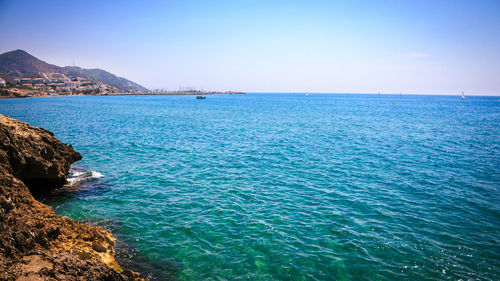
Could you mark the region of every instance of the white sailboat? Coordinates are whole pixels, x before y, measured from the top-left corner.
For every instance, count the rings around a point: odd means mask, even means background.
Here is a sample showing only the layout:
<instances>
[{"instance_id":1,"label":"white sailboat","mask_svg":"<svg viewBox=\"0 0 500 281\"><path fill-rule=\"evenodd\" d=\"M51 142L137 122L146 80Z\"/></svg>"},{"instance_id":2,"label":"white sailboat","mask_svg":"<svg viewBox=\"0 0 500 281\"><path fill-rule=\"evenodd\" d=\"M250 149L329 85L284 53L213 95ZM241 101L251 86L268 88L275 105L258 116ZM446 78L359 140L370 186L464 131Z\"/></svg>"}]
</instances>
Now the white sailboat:
<instances>
[{"instance_id":1,"label":"white sailboat","mask_svg":"<svg viewBox=\"0 0 500 281\"><path fill-rule=\"evenodd\" d=\"M309 95L309 94L306 90L305 94L307 98Z\"/></svg>"},{"instance_id":2,"label":"white sailboat","mask_svg":"<svg viewBox=\"0 0 500 281\"><path fill-rule=\"evenodd\" d=\"M461 96L463 101L464 100L466 99L466 98L463 91L462 92Z\"/></svg>"}]
</instances>

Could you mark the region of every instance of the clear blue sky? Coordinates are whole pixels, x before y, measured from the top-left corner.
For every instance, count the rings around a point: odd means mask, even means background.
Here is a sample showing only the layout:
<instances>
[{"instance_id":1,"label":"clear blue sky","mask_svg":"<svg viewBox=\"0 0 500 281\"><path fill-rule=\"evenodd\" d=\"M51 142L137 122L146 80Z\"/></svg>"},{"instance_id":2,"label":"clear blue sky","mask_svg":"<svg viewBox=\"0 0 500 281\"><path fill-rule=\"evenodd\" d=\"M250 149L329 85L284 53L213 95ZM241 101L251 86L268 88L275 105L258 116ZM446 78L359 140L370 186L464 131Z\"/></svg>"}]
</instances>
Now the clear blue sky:
<instances>
[{"instance_id":1,"label":"clear blue sky","mask_svg":"<svg viewBox=\"0 0 500 281\"><path fill-rule=\"evenodd\" d=\"M13 1L0 0L0 52L23 49L41 59L61 66L74 64L89 68L101 68L151 88L179 89L179 87L193 87L211 90L228 90L288 92L334 92L455 93L463 91L469 94L500 94L500 0L459 1L420 0L410 1L225 1Z\"/></svg>"}]
</instances>

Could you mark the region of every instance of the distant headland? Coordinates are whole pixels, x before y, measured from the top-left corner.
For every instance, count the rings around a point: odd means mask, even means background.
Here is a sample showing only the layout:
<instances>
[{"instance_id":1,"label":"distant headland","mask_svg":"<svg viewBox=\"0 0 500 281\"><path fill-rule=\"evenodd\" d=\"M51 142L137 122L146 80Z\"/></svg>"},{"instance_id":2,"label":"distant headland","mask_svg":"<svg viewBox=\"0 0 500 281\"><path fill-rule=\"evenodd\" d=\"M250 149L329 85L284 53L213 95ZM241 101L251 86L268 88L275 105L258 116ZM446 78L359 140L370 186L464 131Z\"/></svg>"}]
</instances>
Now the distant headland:
<instances>
[{"instance_id":1,"label":"distant headland","mask_svg":"<svg viewBox=\"0 0 500 281\"><path fill-rule=\"evenodd\" d=\"M231 91L206 91L190 89L189 90L169 91L158 90L152 91L136 83L121 77L115 75L101 69L88 69L72 66L60 67L43 61L22 50L16 50L0 54L0 97L25 97L48 96L78 96L101 95L199 95L222 94L244 94L243 92Z\"/></svg>"}]
</instances>

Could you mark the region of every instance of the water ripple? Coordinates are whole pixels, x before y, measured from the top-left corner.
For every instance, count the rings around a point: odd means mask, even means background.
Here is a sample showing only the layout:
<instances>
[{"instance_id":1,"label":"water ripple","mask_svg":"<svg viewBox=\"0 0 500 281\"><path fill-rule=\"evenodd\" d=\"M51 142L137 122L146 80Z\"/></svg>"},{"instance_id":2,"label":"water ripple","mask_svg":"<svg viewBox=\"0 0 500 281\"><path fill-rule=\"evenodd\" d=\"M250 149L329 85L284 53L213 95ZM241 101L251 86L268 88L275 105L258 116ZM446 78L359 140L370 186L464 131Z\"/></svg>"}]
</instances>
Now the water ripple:
<instances>
[{"instance_id":1,"label":"water ripple","mask_svg":"<svg viewBox=\"0 0 500 281\"><path fill-rule=\"evenodd\" d=\"M169 97L86 97L0 100L0 112L54 131L58 138L73 144L85 159L78 164L104 174L102 178L89 181L90 186L83 191L50 201L58 213L72 218L99 221L119 237L118 256L127 264L160 280L500 280L500 105L495 98L472 97L465 102L453 97L342 95L316 95L270 94L249 96L210 96L203 104L190 97L178 97L175 102Z\"/></svg>"}]
</instances>

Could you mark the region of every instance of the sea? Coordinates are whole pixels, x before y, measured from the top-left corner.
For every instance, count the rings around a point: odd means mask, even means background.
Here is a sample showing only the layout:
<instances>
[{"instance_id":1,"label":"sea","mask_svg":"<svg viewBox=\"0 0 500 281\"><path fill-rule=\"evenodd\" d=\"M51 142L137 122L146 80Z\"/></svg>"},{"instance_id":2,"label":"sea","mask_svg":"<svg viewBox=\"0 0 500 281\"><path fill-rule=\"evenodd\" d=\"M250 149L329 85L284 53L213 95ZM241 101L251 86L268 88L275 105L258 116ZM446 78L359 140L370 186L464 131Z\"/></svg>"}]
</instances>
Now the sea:
<instances>
[{"instance_id":1,"label":"sea","mask_svg":"<svg viewBox=\"0 0 500 281\"><path fill-rule=\"evenodd\" d=\"M117 238L117 259L122 265L145 274L154 280L500 280L500 97L467 96L464 101L458 96L349 94L259 93L242 95L210 95L202 101L190 96L124 96L50 97L0 100L0 113L53 131L55 136L81 153L84 158L72 166L66 191L41 199L60 215L109 229Z\"/></svg>"}]
</instances>

